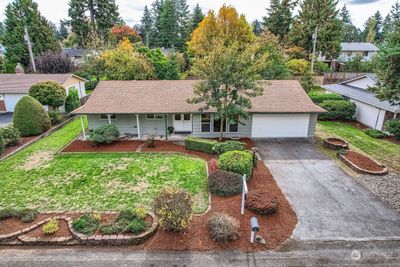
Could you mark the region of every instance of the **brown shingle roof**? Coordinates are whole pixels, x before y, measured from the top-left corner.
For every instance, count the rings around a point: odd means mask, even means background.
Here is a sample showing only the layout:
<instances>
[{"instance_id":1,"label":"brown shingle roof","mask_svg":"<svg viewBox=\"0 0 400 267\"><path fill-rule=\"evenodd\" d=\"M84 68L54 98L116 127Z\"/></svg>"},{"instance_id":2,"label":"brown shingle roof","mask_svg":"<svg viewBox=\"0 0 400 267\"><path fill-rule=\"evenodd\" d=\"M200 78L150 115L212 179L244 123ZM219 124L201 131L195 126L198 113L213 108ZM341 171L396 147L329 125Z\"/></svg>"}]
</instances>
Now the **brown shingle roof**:
<instances>
[{"instance_id":1,"label":"brown shingle roof","mask_svg":"<svg viewBox=\"0 0 400 267\"><path fill-rule=\"evenodd\" d=\"M125 114L134 113L138 114L142 113L192 113L197 112L202 105L198 104L195 105L187 103L187 99L193 97L193 87L197 81L189 80L180 80L176 81L101 81L96 88L84 106L77 109L72 113L79 114L88 114L109 113ZM298 81L292 80L277 80L275 81L263 81L264 94L252 99L252 107L250 112L259 113L320 113L325 111L313 103L302 88Z\"/></svg>"},{"instance_id":2,"label":"brown shingle roof","mask_svg":"<svg viewBox=\"0 0 400 267\"><path fill-rule=\"evenodd\" d=\"M24 94L28 93L29 88L34 84L38 82L45 81L54 81L62 85L74 74L0 74L0 93L9 93ZM78 78L80 77L74 76Z\"/></svg>"}]
</instances>

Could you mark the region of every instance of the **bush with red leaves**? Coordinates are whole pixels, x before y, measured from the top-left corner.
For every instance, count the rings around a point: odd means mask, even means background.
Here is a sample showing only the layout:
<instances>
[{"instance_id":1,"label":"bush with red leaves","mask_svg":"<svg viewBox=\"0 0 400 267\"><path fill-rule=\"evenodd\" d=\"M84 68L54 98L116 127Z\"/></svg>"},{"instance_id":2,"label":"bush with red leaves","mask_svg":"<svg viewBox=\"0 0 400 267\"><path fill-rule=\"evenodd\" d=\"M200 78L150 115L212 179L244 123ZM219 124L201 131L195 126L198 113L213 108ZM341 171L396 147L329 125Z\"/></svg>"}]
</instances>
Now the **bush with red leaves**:
<instances>
[{"instance_id":1,"label":"bush with red leaves","mask_svg":"<svg viewBox=\"0 0 400 267\"><path fill-rule=\"evenodd\" d=\"M229 196L239 194L242 190L243 183L241 175L232 172L217 170L209 175L209 188L212 193L219 196Z\"/></svg>"},{"instance_id":2,"label":"bush with red leaves","mask_svg":"<svg viewBox=\"0 0 400 267\"><path fill-rule=\"evenodd\" d=\"M214 171L218 170L218 165L216 159L215 160L214 158L210 160L209 163L210 173L214 172Z\"/></svg>"},{"instance_id":3,"label":"bush with red leaves","mask_svg":"<svg viewBox=\"0 0 400 267\"><path fill-rule=\"evenodd\" d=\"M254 192L250 192L247 194L246 203L246 208L249 210L262 215L272 214L277 212L279 204L278 199L277 197L273 196L271 196L268 192L264 191L252 191Z\"/></svg>"}]
</instances>

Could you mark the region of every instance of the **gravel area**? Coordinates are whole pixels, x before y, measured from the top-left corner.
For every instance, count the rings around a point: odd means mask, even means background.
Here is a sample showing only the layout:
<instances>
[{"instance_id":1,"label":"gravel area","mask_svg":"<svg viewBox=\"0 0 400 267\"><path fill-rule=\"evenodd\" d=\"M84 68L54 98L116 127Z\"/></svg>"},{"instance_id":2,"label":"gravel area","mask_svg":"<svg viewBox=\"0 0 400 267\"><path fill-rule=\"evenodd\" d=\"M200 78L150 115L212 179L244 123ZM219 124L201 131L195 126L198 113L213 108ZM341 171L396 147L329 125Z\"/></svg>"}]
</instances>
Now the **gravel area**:
<instances>
[{"instance_id":1,"label":"gravel area","mask_svg":"<svg viewBox=\"0 0 400 267\"><path fill-rule=\"evenodd\" d=\"M363 175L355 175L354 178L355 179L374 194L384 201L386 203L394 210L400 213L400 174L393 172L383 176Z\"/></svg>"}]
</instances>

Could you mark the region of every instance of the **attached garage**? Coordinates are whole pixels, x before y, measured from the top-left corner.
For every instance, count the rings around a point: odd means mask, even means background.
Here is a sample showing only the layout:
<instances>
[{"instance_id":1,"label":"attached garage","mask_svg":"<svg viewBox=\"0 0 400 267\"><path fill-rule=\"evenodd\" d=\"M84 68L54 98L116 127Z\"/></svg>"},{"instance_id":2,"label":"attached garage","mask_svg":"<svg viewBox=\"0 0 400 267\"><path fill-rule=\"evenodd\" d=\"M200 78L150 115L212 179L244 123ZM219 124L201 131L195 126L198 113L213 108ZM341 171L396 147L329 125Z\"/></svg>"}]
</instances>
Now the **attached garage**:
<instances>
[{"instance_id":1,"label":"attached garage","mask_svg":"<svg viewBox=\"0 0 400 267\"><path fill-rule=\"evenodd\" d=\"M252 138L307 138L309 129L310 119L310 114L253 114L252 131Z\"/></svg>"},{"instance_id":2,"label":"attached garage","mask_svg":"<svg viewBox=\"0 0 400 267\"><path fill-rule=\"evenodd\" d=\"M8 112L13 112L16 104L24 95L25 94L4 94L4 101L7 113Z\"/></svg>"}]
</instances>

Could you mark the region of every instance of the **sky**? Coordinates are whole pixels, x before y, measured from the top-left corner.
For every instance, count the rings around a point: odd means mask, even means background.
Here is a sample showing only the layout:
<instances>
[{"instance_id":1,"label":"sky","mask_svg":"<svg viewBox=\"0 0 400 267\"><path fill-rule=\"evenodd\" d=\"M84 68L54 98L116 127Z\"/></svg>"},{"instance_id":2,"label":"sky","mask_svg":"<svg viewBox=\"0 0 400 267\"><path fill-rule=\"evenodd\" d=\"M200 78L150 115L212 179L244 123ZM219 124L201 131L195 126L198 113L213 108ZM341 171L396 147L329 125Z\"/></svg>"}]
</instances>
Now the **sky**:
<instances>
[{"instance_id":1,"label":"sky","mask_svg":"<svg viewBox=\"0 0 400 267\"><path fill-rule=\"evenodd\" d=\"M187 0L188 3L192 10L198 1L202 9L206 12L211 9L213 10L217 10L225 3L229 5L233 5L239 12L244 14L249 22L261 18L266 15L266 9L269 5L270 0ZM378 10L379 10L384 18L396 0L339 0L338 7L342 7L345 3L350 12L353 22L356 26L361 28L366 20ZM139 23L145 5L150 5L154 0L116 0L121 16L128 25L133 25ZM64 19L68 17L68 0L35 0L38 4L41 12L46 18L54 23L58 24L60 19ZM0 0L0 21L4 21L4 11L7 4L12 2L14 0Z\"/></svg>"}]
</instances>

